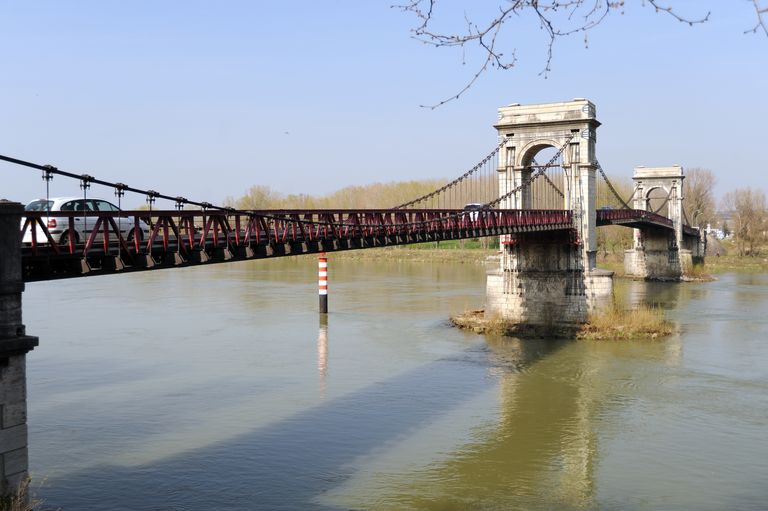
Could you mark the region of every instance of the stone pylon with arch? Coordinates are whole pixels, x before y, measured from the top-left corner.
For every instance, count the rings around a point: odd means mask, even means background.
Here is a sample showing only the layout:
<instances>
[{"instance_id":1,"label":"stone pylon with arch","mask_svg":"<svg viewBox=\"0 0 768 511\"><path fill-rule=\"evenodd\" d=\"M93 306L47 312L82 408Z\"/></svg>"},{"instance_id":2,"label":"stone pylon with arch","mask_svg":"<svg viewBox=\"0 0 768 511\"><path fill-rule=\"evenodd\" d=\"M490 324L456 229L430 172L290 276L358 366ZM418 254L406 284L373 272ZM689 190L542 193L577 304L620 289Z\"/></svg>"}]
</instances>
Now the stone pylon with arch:
<instances>
[{"instance_id":1,"label":"stone pylon with arch","mask_svg":"<svg viewBox=\"0 0 768 511\"><path fill-rule=\"evenodd\" d=\"M530 165L533 158L542 148L553 147L561 152L564 177L563 208L573 212L575 234L562 232L523 234L501 238L503 248L500 267L489 272L487 283L487 312L516 322L536 325L571 324L584 322L590 309L611 299L613 273L596 269L597 238L596 225L596 131L599 125L594 104L582 97L568 102L527 105L513 104L499 109L499 119L495 127L498 131L502 152L499 161L499 188L501 196L509 195L499 206L511 209L529 209L533 202L531 181L533 170Z\"/></svg>"},{"instance_id":2,"label":"stone pylon with arch","mask_svg":"<svg viewBox=\"0 0 768 511\"><path fill-rule=\"evenodd\" d=\"M666 209L664 215L672 220L674 230L656 229L634 229L634 243L632 249L625 251L625 273L631 276L655 280L676 280L689 271L693 264L704 257L704 248L699 242L700 237L698 232L686 232L683 207L685 170L679 165L661 167L651 167L639 166L634 169L633 177L634 187L632 208L636 209L656 212L655 209ZM653 204L651 198L654 191L662 191L655 196L663 198L662 204Z\"/></svg>"}]
</instances>

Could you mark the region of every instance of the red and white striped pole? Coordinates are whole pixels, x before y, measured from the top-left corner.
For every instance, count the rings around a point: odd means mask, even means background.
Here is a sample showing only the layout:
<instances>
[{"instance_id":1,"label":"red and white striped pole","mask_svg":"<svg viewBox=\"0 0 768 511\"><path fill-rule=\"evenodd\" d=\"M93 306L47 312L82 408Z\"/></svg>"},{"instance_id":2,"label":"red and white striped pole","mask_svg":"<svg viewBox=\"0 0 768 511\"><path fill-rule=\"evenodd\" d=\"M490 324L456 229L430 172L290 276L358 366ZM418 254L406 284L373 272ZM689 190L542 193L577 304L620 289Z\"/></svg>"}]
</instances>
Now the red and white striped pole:
<instances>
[{"instance_id":1,"label":"red and white striped pole","mask_svg":"<svg viewBox=\"0 0 768 511\"><path fill-rule=\"evenodd\" d=\"M327 274L328 276L327 267L328 267L326 253L322 251L318 260L319 294L319 312L322 314L327 314L328 310L328 297Z\"/></svg>"}]
</instances>

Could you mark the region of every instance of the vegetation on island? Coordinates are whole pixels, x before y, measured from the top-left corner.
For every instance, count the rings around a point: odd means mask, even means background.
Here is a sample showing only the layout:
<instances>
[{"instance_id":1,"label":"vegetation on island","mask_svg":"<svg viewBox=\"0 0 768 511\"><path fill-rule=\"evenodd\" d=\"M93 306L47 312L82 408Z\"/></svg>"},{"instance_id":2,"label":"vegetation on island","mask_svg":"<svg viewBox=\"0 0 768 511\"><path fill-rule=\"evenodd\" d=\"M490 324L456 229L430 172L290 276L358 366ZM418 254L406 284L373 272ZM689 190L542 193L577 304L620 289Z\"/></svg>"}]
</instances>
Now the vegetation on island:
<instances>
[{"instance_id":1,"label":"vegetation on island","mask_svg":"<svg viewBox=\"0 0 768 511\"><path fill-rule=\"evenodd\" d=\"M643 304L635 306L631 309L626 308L615 302L611 306L594 312L590 314L586 323L579 328L575 337L580 339L591 340L620 340L643 339L657 339L665 337L674 332L674 325L666 319L663 311L660 307Z\"/></svg>"},{"instance_id":2,"label":"vegetation on island","mask_svg":"<svg viewBox=\"0 0 768 511\"><path fill-rule=\"evenodd\" d=\"M520 324L494 316L487 317L484 310L470 310L453 316L449 319L454 326L476 332L523 338L540 337L573 338L583 340L603 340L607 341L624 340L661 339L673 333L675 329L673 324L665 319L663 311L657 307L643 305L628 309L615 303L611 306L591 313L586 323L577 325L565 326Z\"/></svg>"}]
</instances>

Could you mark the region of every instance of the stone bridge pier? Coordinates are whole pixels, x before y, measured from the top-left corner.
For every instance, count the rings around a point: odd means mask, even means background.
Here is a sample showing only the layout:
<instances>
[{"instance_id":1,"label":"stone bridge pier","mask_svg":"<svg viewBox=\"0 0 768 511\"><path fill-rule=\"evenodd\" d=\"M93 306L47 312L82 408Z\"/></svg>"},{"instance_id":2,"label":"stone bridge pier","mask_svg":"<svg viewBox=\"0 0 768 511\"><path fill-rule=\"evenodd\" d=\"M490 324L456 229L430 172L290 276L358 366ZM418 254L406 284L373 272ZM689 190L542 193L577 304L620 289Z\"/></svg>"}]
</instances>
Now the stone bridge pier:
<instances>
[{"instance_id":1,"label":"stone bridge pier","mask_svg":"<svg viewBox=\"0 0 768 511\"><path fill-rule=\"evenodd\" d=\"M39 344L37 337L27 336L22 321L22 293L24 286L22 279L20 224L23 208L22 204L0 200L0 508L4 508L3 501L17 492L21 485L26 483L28 476L26 379L26 354Z\"/></svg>"},{"instance_id":2,"label":"stone bridge pier","mask_svg":"<svg viewBox=\"0 0 768 511\"><path fill-rule=\"evenodd\" d=\"M573 211L573 229L566 231L540 232L501 237L503 250L499 267L488 272L486 312L513 322L537 326L564 326L583 323L591 309L612 300L612 272L596 269L596 161L595 156L596 130L600 125L596 118L595 106L584 98L568 102L530 105L513 104L499 109L499 121L496 126L503 145L499 161L499 189L502 196L517 189L498 206L510 209L529 209L533 203L532 188L528 183L533 171L531 164L534 157L542 148L551 147L562 151L564 182L562 209Z\"/></svg>"},{"instance_id":3,"label":"stone bridge pier","mask_svg":"<svg viewBox=\"0 0 768 511\"><path fill-rule=\"evenodd\" d=\"M545 237L530 235L518 236L504 245L499 268L488 271L487 280L486 311L491 316L497 316L515 323L547 327L566 327L586 322L590 310L610 304L613 296L612 279L614 273L594 268L585 268L582 247L575 243L567 233L550 233Z\"/></svg>"},{"instance_id":4,"label":"stone bridge pier","mask_svg":"<svg viewBox=\"0 0 768 511\"><path fill-rule=\"evenodd\" d=\"M684 226L683 201L684 172L681 166L653 167L641 167L634 168L633 179L634 183L633 208L642 210L653 211L654 206L662 208L661 214L670 218L673 224L673 230L660 228L634 229L634 245L632 249L625 251L625 274L632 276L652 280L678 280L685 274L690 272L694 264L702 262L704 255L704 247L700 244L698 231ZM664 199L660 205L652 204L652 197L654 193L657 201Z\"/></svg>"}]
</instances>

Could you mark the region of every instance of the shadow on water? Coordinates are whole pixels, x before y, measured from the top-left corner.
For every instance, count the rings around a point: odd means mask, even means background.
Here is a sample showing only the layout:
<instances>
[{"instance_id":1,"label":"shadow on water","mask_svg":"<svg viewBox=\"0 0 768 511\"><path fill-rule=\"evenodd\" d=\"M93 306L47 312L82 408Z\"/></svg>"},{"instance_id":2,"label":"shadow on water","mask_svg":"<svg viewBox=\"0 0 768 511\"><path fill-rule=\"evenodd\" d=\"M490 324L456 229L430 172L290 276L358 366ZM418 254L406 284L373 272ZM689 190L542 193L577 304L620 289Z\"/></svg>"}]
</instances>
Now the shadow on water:
<instances>
[{"instance_id":1,"label":"shadow on water","mask_svg":"<svg viewBox=\"0 0 768 511\"><path fill-rule=\"evenodd\" d=\"M615 388L611 381L630 382L637 377L630 368L615 366L616 353L622 353L636 364L655 364L660 360L675 359L675 353L662 343L634 343L629 346L614 343L564 342L555 356L540 357L538 362L515 371L502 371L499 375L499 418L476 434L471 441L446 454L443 461L430 463L404 474L376 474L375 481L369 481L364 495L354 484L348 494L343 488L333 492L326 500L346 503L350 509L405 510L514 509L592 509L598 500L597 467L600 460L598 442L602 417L621 412L627 405L626 388ZM489 339L489 346L500 367L507 367L506 360L515 345L534 350L542 347L527 341Z\"/></svg>"},{"instance_id":2,"label":"shadow on water","mask_svg":"<svg viewBox=\"0 0 768 511\"><path fill-rule=\"evenodd\" d=\"M498 376L522 370L566 345L567 341L541 341L520 343L495 341L424 365L416 369L369 385L364 389L320 405L276 423L211 446L190 451L153 463L136 467L109 465L96 466L51 482L45 496L47 503L68 510L123 509L127 510L162 509L166 510L259 509L280 510L339 509L318 503L318 498L350 477L354 461L376 449L399 440L481 393L498 385ZM320 332L320 348L327 349L327 332ZM322 375L323 355L319 353L318 365Z\"/></svg>"}]
</instances>

